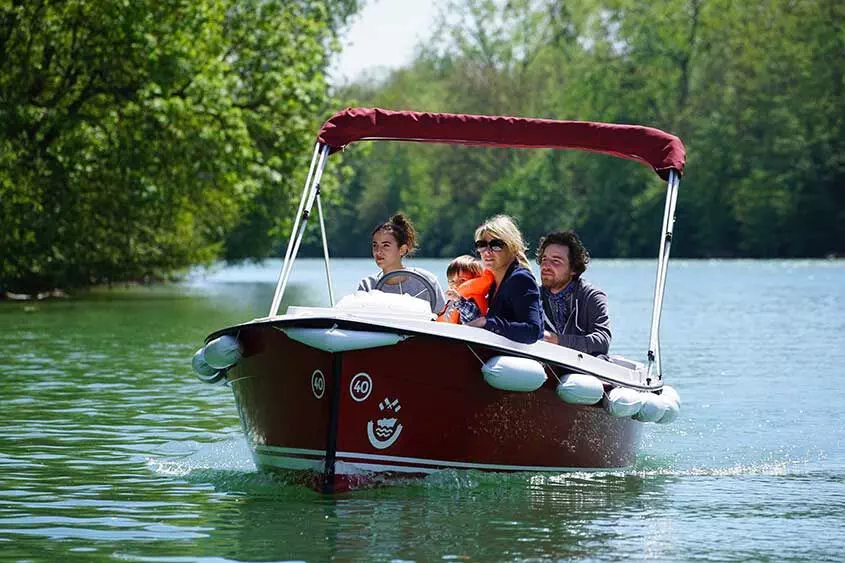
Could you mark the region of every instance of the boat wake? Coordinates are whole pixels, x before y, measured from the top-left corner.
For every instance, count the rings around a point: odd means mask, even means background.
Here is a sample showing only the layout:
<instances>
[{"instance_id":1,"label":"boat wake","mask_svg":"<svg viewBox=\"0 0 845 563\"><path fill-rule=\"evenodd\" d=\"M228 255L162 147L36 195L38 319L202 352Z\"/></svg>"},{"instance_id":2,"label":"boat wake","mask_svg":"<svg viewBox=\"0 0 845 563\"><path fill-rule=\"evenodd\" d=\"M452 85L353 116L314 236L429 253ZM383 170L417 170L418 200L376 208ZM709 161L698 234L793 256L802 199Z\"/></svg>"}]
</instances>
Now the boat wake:
<instances>
[{"instance_id":1,"label":"boat wake","mask_svg":"<svg viewBox=\"0 0 845 563\"><path fill-rule=\"evenodd\" d=\"M233 434L228 438L222 441L210 443L201 443L194 441L170 442L158 448L155 455L147 458L146 465L151 471L159 476L173 478L200 485L206 484L221 492L267 497L283 496L287 497L298 492L310 497L317 494L278 474L259 472L252 461L249 448L242 435Z\"/></svg>"},{"instance_id":2,"label":"boat wake","mask_svg":"<svg viewBox=\"0 0 845 563\"><path fill-rule=\"evenodd\" d=\"M794 458L754 463L739 463L723 466L681 466L676 458L640 454L632 467L626 469L554 473L522 472L509 473L487 472L475 470L442 470L423 477L390 480L391 487L433 490L482 490L501 488L571 487L583 486L630 487L637 483L662 482L666 479L698 477L798 476L806 472L802 468L816 460ZM155 455L147 458L148 469L161 476L182 479L192 483L208 483L217 490L238 493L287 496L298 490L309 496L315 494L302 481L284 473L258 471L252 461L249 448L242 436L233 433L227 440L211 443L188 441L170 442L159 447ZM376 476L369 490L381 488Z\"/></svg>"}]
</instances>

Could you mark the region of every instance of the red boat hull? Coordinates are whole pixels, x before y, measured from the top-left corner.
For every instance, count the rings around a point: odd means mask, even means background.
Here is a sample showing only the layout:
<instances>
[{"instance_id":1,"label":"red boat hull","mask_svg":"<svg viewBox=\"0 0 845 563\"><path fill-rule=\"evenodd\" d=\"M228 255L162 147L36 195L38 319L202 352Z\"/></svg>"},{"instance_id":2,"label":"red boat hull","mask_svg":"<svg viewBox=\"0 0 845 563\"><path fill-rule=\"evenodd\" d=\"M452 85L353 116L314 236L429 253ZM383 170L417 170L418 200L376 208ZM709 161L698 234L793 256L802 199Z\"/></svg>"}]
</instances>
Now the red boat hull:
<instances>
[{"instance_id":1,"label":"red boat hull","mask_svg":"<svg viewBox=\"0 0 845 563\"><path fill-rule=\"evenodd\" d=\"M330 493L426 474L443 469L471 469L489 471L563 472L568 470L624 467L632 464L639 444L640 422L608 415L601 407L565 405L555 394L555 380L547 381L538 391L527 393L500 391L489 386L481 376L481 361L495 354L493 350L433 336L417 336L391 346L335 353L321 351L292 340L277 328L267 324L243 328L238 337L244 348L244 356L227 374L256 464L263 469L282 471L322 492Z\"/></svg>"}]
</instances>

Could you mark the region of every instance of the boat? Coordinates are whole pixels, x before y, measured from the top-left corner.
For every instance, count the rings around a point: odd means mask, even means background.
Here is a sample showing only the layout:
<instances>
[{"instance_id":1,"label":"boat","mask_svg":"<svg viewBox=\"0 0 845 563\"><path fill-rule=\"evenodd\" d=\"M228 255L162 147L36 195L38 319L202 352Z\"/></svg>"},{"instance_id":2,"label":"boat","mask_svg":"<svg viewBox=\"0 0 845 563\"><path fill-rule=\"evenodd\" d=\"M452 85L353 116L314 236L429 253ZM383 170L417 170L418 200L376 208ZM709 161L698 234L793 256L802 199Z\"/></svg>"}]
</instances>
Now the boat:
<instances>
[{"instance_id":1,"label":"boat","mask_svg":"<svg viewBox=\"0 0 845 563\"><path fill-rule=\"evenodd\" d=\"M201 381L230 386L255 464L261 470L280 472L290 480L329 494L424 477L443 470L552 473L623 468L634 464L644 423L669 423L679 415L680 399L674 388L664 384L659 343L659 330L678 189L686 154L680 138L658 129L642 126L513 117L396 111L374 108L348 108L333 115L320 129L268 315L210 333L191 360ZM480 328L437 322L425 300L380 292L355 292L335 301L320 190L321 177L331 155L352 143L363 141L401 141L495 147L544 148L592 151L640 162L650 167L666 184L666 200L660 237L648 349L641 362L617 356L595 357L549 342L521 344ZM289 306L283 315L278 313L302 239L316 203L330 303L325 307Z\"/></svg>"}]
</instances>

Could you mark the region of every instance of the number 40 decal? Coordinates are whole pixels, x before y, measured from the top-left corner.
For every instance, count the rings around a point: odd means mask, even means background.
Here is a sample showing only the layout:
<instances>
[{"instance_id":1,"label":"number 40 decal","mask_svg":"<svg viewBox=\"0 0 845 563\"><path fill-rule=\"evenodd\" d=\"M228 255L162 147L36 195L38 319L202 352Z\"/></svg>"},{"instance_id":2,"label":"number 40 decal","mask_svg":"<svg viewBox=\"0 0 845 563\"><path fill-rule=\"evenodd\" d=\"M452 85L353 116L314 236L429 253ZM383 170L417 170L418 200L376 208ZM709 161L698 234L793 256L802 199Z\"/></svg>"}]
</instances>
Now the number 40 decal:
<instances>
[{"instance_id":1,"label":"number 40 decal","mask_svg":"<svg viewBox=\"0 0 845 563\"><path fill-rule=\"evenodd\" d=\"M357 402L361 402L367 399L372 391L373 385L372 380L368 374L363 372L355 375L350 382L349 390L351 398Z\"/></svg>"},{"instance_id":2,"label":"number 40 decal","mask_svg":"<svg viewBox=\"0 0 845 563\"><path fill-rule=\"evenodd\" d=\"M315 398L320 399L322 398L325 392L325 379L323 373L318 369L313 372L312 376L311 381L312 392Z\"/></svg>"}]
</instances>

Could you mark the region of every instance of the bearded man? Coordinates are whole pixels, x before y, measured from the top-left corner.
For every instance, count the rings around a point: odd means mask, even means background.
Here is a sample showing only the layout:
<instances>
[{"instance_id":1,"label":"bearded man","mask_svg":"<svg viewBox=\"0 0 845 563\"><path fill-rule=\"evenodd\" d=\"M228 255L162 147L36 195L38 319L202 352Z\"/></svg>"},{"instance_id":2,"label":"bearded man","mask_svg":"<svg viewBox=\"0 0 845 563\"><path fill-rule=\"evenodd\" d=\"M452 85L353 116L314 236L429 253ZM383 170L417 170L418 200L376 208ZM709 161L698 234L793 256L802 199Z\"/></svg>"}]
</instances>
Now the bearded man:
<instances>
[{"instance_id":1,"label":"bearded man","mask_svg":"<svg viewBox=\"0 0 845 563\"><path fill-rule=\"evenodd\" d=\"M589 253L573 231L553 232L540 239L537 256L541 277L541 298L545 319L544 340L596 356L607 355L611 338L606 294L596 286L581 278L590 259Z\"/></svg>"}]
</instances>

